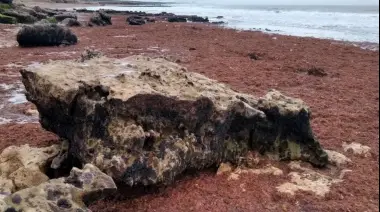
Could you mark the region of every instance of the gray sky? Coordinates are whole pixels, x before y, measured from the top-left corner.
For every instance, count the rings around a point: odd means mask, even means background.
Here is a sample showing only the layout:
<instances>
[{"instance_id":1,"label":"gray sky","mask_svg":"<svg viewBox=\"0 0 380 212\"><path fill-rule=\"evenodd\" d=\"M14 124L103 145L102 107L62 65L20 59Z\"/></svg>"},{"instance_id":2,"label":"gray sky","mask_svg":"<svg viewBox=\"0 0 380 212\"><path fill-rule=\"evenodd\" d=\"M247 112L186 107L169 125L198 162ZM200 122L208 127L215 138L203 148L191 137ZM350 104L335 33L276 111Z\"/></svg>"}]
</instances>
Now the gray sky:
<instances>
[{"instance_id":1,"label":"gray sky","mask_svg":"<svg viewBox=\"0 0 380 212\"><path fill-rule=\"evenodd\" d=\"M240 4L261 5L379 5L379 1L377 0L203 0L203 2L216 2L218 4L230 4L228 3L236 4ZM188 3L193 2L202 2L201 0L168 0L166 1L172 2L170 1L177 2L184 2Z\"/></svg>"}]
</instances>

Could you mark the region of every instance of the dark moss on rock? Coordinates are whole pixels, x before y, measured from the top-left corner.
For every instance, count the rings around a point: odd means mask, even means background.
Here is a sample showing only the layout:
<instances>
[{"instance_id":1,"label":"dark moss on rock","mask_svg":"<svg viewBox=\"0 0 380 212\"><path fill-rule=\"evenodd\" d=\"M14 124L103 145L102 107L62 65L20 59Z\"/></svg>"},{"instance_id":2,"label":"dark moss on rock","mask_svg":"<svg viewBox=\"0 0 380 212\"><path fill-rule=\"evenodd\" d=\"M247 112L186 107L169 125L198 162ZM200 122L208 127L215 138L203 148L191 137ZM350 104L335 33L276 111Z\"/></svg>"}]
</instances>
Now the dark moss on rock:
<instances>
[{"instance_id":1,"label":"dark moss on rock","mask_svg":"<svg viewBox=\"0 0 380 212\"><path fill-rule=\"evenodd\" d=\"M42 46L51 46L68 45L72 45L77 43L77 39L76 35L66 28L53 24L47 25L41 25L25 26L18 32L17 37L18 42L21 47Z\"/></svg>"}]
</instances>

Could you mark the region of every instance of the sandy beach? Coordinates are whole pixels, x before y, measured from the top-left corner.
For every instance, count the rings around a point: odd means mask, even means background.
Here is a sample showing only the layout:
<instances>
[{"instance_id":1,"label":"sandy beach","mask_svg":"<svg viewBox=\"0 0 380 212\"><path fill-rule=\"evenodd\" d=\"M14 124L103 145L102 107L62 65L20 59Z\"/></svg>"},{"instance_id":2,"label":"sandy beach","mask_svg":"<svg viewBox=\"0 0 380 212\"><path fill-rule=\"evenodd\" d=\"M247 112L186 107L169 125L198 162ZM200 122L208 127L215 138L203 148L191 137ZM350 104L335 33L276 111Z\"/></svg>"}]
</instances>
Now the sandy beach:
<instances>
[{"instance_id":1,"label":"sandy beach","mask_svg":"<svg viewBox=\"0 0 380 212\"><path fill-rule=\"evenodd\" d=\"M362 49L354 46L341 44L328 40L287 36L248 31L239 31L205 24L157 22L138 26L126 25L125 16L112 16L113 25L104 27L79 27L71 29L79 38L79 44L66 47L54 47L20 48L15 41L15 35L19 26L0 24L0 86L0 118L9 119L9 123L0 124L0 151L11 145L29 144L35 146L45 146L58 142L58 137L42 129L35 115L25 115L25 111L35 108L32 104L22 100L16 104L9 101L17 91L20 80L19 70L24 66L54 60L79 58L84 49L89 47L103 52L106 56L120 58L136 54L165 57L186 67L189 71L201 73L211 78L227 84L237 91L263 96L269 89L276 89L287 95L300 98L308 104L312 111L312 127L323 148L343 153L353 161L345 167L353 171L346 174L343 182L333 186L330 192L324 197L319 197L307 192L299 192L294 196L279 194L276 190L276 185L287 180L289 171L285 162L276 162L276 166L284 170L285 174L281 176L253 175L242 175L238 181L228 180L226 176L216 176L212 170L193 175L188 175L180 179L173 185L163 189L141 192L147 194L131 199L121 199L117 198L98 202L90 207L92 211L154 211L158 212L181 211L213 211L228 212L263 211L379 211L379 102L379 52ZM370 155L366 157L343 151L343 142L355 142L371 147ZM304 71L314 67L324 70L324 76L316 76ZM11 119L15 117L29 123L16 123ZM88 20L88 15L79 15L79 20Z\"/></svg>"}]
</instances>

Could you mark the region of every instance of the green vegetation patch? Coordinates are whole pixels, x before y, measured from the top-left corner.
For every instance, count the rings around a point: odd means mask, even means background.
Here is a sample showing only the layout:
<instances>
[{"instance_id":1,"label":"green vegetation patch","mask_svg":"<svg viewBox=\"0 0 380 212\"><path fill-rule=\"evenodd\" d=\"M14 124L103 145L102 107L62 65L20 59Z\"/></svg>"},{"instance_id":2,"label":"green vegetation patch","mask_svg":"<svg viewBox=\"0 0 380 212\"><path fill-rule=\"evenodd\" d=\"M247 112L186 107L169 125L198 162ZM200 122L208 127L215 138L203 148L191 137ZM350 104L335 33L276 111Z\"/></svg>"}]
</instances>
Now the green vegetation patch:
<instances>
[{"instance_id":1,"label":"green vegetation patch","mask_svg":"<svg viewBox=\"0 0 380 212\"><path fill-rule=\"evenodd\" d=\"M3 12L7 10L12 9L12 5L10 4L8 4L0 3L0 12Z\"/></svg>"},{"instance_id":2,"label":"green vegetation patch","mask_svg":"<svg viewBox=\"0 0 380 212\"><path fill-rule=\"evenodd\" d=\"M49 23L55 24L59 22L53 17L50 17L46 19Z\"/></svg>"},{"instance_id":3,"label":"green vegetation patch","mask_svg":"<svg viewBox=\"0 0 380 212\"><path fill-rule=\"evenodd\" d=\"M17 23L17 19L13 17L8 16L0 14L0 23L3 24L15 24Z\"/></svg>"}]
</instances>

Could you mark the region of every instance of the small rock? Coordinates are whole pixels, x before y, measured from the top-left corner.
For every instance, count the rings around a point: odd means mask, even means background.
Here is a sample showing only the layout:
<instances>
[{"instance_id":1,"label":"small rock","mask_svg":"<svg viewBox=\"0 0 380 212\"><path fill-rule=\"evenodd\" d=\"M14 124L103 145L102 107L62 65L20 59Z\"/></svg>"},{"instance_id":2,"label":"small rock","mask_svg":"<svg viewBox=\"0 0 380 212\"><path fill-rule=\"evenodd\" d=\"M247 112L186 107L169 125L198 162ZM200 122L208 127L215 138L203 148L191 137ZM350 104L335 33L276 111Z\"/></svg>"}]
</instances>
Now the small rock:
<instances>
[{"instance_id":1,"label":"small rock","mask_svg":"<svg viewBox=\"0 0 380 212\"><path fill-rule=\"evenodd\" d=\"M218 175L223 175L223 174L232 172L233 169L231 164L229 163L221 163L218 169L217 174Z\"/></svg>"},{"instance_id":2,"label":"small rock","mask_svg":"<svg viewBox=\"0 0 380 212\"><path fill-rule=\"evenodd\" d=\"M351 162L351 160L344 155L338 152L330 150L325 150L328 156L329 160L329 162L333 165L335 165L339 167L342 165L344 165Z\"/></svg>"},{"instance_id":3,"label":"small rock","mask_svg":"<svg viewBox=\"0 0 380 212\"><path fill-rule=\"evenodd\" d=\"M283 171L281 169L274 167L270 165L266 167L261 169L252 169L248 170L250 173L255 174L270 174L276 176L283 175Z\"/></svg>"},{"instance_id":4,"label":"small rock","mask_svg":"<svg viewBox=\"0 0 380 212\"><path fill-rule=\"evenodd\" d=\"M260 59L257 53L249 53L248 56L251 60L259 60Z\"/></svg>"},{"instance_id":5,"label":"small rock","mask_svg":"<svg viewBox=\"0 0 380 212\"><path fill-rule=\"evenodd\" d=\"M366 157L370 156L370 152L371 148L367 146L358 143L352 142L354 143L349 144L345 142L342 145L345 152L351 152L356 155L361 155L365 157Z\"/></svg>"},{"instance_id":6,"label":"small rock","mask_svg":"<svg viewBox=\"0 0 380 212\"><path fill-rule=\"evenodd\" d=\"M6 193L10 194L11 193L15 190L15 187L11 179L7 179L2 177L1 176L0 174L0 198L1 200L1 195Z\"/></svg>"},{"instance_id":7,"label":"small rock","mask_svg":"<svg viewBox=\"0 0 380 212\"><path fill-rule=\"evenodd\" d=\"M38 116L39 113L38 112L36 109L28 109L24 111L24 114L28 116Z\"/></svg>"},{"instance_id":8,"label":"small rock","mask_svg":"<svg viewBox=\"0 0 380 212\"><path fill-rule=\"evenodd\" d=\"M90 211L85 206L95 201L102 199L115 193L117 188L112 178L103 173L97 168L90 164L86 164L82 170L75 168L71 170L70 175L66 178L53 179L39 185L21 190L11 195L4 195L0 200L0 211L10 211L6 208L13 208L13 211Z\"/></svg>"},{"instance_id":9,"label":"small rock","mask_svg":"<svg viewBox=\"0 0 380 212\"><path fill-rule=\"evenodd\" d=\"M29 168L23 167L21 167L16 171L9 175L9 180L10 178L13 182L17 190L19 190L39 185L40 184L48 181L49 179L46 175L39 170L34 170Z\"/></svg>"},{"instance_id":10,"label":"small rock","mask_svg":"<svg viewBox=\"0 0 380 212\"><path fill-rule=\"evenodd\" d=\"M216 18L219 19L223 19L225 17L221 16L217 16Z\"/></svg>"},{"instance_id":11,"label":"small rock","mask_svg":"<svg viewBox=\"0 0 380 212\"><path fill-rule=\"evenodd\" d=\"M239 174L235 173L231 173L228 178L229 182L231 180L239 180L240 176Z\"/></svg>"},{"instance_id":12,"label":"small rock","mask_svg":"<svg viewBox=\"0 0 380 212\"><path fill-rule=\"evenodd\" d=\"M312 68L302 69L304 68L298 69L298 72L307 73L309 75L319 77L323 77L327 76L327 74L325 70L321 68L315 67L310 67Z\"/></svg>"}]
</instances>

